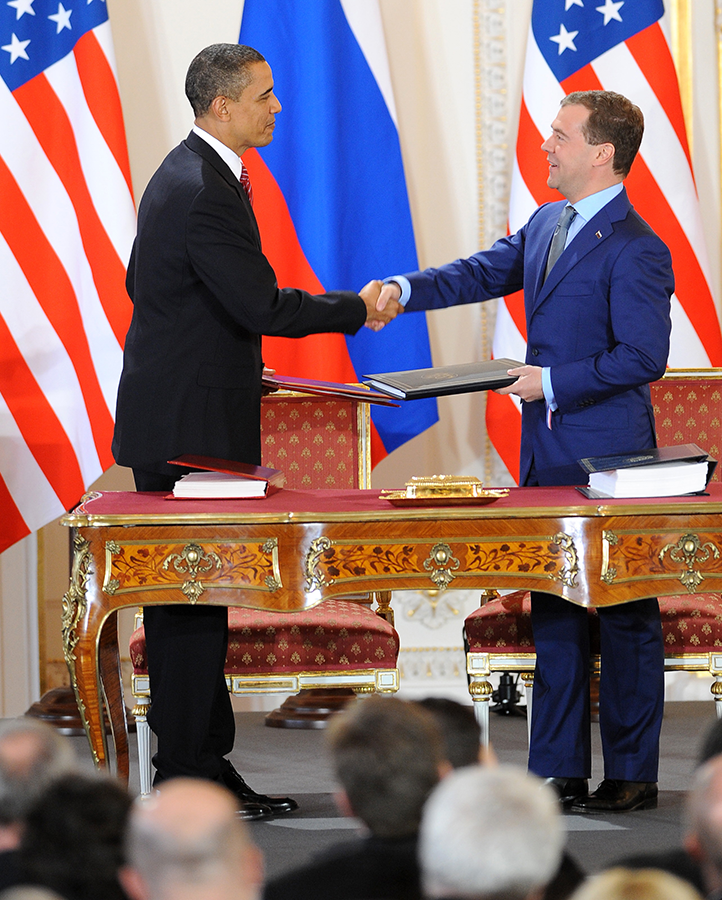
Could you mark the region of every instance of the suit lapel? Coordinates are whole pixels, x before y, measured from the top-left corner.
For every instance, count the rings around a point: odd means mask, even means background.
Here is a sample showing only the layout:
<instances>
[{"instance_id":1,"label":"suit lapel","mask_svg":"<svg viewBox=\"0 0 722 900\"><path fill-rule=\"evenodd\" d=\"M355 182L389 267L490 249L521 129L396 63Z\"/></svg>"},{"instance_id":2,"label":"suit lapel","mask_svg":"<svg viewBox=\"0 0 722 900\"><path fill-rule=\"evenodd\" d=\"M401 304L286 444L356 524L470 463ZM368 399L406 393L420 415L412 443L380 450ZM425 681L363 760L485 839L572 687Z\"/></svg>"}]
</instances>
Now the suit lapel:
<instances>
[{"instance_id":1,"label":"suit lapel","mask_svg":"<svg viewBox=\"0 0 722 900\"><path fill-rule=\"evenodd\" d=\"M234 190L249 213L252 221L260 244L260 234L254 212L244 188L228 166L208 143L198 136L195 132L190 132L185 142L190 149L207 161Z\"/></svg>"},{"instance_id":2,"label":"suit lapel","mask_svg":"<svg viewBox=\"0 0 722 900\"><path fill-rule=\"evenodd\" d=\"M615 222L623 220L632 208L624 189L597 213L581 230L574 238L557 261L547 279L543 281L545 266L541 263L547 257L553 231L548 236L548 240L539 244L544 252L537 268L537 290L533 307L534 311L546 300L565 276L593 250L613 234Z\"/></svg>"}]
</instances>

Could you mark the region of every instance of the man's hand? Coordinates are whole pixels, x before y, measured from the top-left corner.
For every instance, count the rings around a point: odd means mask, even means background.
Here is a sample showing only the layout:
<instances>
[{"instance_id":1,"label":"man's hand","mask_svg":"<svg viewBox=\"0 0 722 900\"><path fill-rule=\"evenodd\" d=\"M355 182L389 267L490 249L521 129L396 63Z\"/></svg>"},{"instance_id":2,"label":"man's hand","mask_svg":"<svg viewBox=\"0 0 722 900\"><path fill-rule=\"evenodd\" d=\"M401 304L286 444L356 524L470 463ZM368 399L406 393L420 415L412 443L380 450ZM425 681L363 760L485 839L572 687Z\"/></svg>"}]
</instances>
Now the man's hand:
<instances>
[{"instance_id":1,"label":"man's hand","mask_svg":"<svg viewBox=\"0 0 722 900\"><path fill-rule=\"evenodd\" d=\"M513 394L525 401L532 401L544 399L542 384L542 371L541 367L525 365L517 368L509 369L508 374L512 376L516 376L518 380L512 384L504 388L497 389L495 392L499 394Z\"/></svg>"},{"instance_id":2,"label":"man's hand","mask_svg":"<svg viewBox=\"0 0 722 900\"><path fill-rule=\"evenodd\" d=\"M396 300L385 301L379 309L380 298L383 294L383 289L387 286L377 279L366 284L359 293L367 308L367 318L365 325L373 330L378 331L399 314L405 310Z\"/></svg>"},{"instance_id":3,"label":"man's hand","mask_svg":"<svg viewBox=\"0 0 722 900\"><path fill-rule=\"evenodd\" d=\"M279 389L274 386L270 386L264 383L262 386L262 396L266 396L277 391ZM264 366L262 373L263 378L267 377L271 377L276 374L276 370L268 367Z\"/></svg>"},{"instance_id":4,"label":"man's hand","mask_svg":"<svg viewBox=\"0 0 722 900\"><path fill-rule=\"evenodd\" d=\"M401 296L401 288L396 282L389 282L382 285L380 293L376 303L376 309L380 312L384 311L389 303L393 304L397 304Z\"/></svg>"}]
</instances>

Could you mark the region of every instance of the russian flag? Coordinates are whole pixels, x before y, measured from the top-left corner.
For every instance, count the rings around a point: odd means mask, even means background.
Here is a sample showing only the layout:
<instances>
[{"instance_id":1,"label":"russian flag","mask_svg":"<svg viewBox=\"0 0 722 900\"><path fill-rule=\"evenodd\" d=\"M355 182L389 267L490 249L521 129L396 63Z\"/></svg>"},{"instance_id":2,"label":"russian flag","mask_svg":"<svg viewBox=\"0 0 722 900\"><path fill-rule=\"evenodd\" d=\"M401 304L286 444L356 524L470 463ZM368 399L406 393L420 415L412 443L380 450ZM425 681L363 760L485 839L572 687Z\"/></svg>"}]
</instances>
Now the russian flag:
<instances>
[{"instance_id":1,"label":"russian flag","mask_svg":"<svg viewBox=\"0 0 722 900\"><path fill-rule=\"evenodd\" d=\"M337 289L358 290L373 278L416 269L418 264L401 154L385 43L377 0L245 0L239 42L254 47L266 58L273 72L276 94L282 105L272 143L261 152L249 150L244 156L254 189L254 207L262 236L264 252L274 268L280 285L299 287L315 293ZM424 313L405 313L378 333L364 328L355 336L319 335L301 339L264 338L264 362L284 375L353 382L370 373L432 366L428 330ZM419 400L394 408L372 408L374 463L439 420L435 400Z\"/></svg>"}]
</instances>

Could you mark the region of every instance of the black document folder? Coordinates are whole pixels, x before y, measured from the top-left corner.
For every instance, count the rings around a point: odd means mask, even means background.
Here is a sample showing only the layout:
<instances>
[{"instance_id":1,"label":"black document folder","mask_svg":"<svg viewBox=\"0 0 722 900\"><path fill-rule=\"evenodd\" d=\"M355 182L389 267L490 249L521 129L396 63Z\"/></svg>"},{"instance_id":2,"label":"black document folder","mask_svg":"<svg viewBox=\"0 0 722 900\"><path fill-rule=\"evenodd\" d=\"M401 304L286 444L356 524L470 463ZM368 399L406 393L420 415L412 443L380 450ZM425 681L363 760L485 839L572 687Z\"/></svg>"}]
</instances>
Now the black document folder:
<instances>
[{"instance_id":1,"label":"black document folder","mask_svg":"<svg viewBox=\"0 0 722 900\"><path fill-rule=\"evenodd\" d=\"M408 400L495 389L513 384L517 379L508 375L506 370L524 365L525 364L509 358L501 358L492 360L440 367L373 374L364 376L364 383L378 391L400 399Z\"/></svg>"}]
</instances>

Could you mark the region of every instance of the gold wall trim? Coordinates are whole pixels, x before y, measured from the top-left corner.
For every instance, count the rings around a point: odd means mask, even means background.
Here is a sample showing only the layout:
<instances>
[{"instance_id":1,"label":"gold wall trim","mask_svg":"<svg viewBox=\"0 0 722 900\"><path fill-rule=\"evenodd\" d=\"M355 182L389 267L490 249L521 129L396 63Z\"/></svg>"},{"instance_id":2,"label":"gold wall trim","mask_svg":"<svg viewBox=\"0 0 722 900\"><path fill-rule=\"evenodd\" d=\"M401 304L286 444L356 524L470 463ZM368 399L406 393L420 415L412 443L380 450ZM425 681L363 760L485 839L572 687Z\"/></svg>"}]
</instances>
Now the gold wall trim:
<instances>
[{"instance_id":1,"label":"gold wall trim","mask_svg":"<svg viewBox=\"0 0 722 900\"><path fill-rule=\"evenodd\" d=\"M472 10L473 60L474 84L475 141L475 154L477 185L477 244L479 248L484 246L486 233L485 210L484 152L483 143L483 102L481 33L482 27L481 0L473 0ZM491 471L491 443L486 427L486 411L487 401L486 392L482 392L481 401L484 444L483 478L488 481ZM490 355L488 312L486 304L481 304L481 354L483 359L488 359Z\"/></svg>"},{"instance_id":2,"label":"gold wall trim","mask_svg":"<svg viewBox=\"0 0 722 900\"><path fill-rule=\"evenodd\" d=\"M719 152L721 193L722 193L722 0L716 0L715 5L715 28L717 40L718 83L718 108L719 130L720 148Z\"/></svg>"},{"instance_id":3,"label":"gold wall trim","mask_svg":"<svg viewBox=\"0 0 722 900\"><path fill-rule=\"evenodd\" d=\"M682 107L686 126L687 136L691 155L693 146L693 66L692 43L692 5L691 0L670 0L672 52L678 78Z\"/></svg>"}]
</instances>

